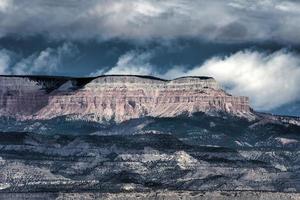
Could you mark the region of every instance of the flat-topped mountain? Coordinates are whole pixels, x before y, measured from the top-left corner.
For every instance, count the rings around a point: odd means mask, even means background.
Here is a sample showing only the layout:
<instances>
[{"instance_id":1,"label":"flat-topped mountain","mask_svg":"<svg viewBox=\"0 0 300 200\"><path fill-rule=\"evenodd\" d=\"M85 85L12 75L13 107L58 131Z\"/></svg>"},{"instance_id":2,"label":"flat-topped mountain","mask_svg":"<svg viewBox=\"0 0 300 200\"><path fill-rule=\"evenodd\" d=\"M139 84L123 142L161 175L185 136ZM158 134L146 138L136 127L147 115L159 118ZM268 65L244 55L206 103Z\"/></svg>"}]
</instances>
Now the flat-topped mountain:
<instances>
[{"instance_id":1,"label":"flat-topped mountain","mask_svg":"<svg viewBox=\"0 0 300 200\"><path fill-rule=\"evenodd\" d=\"M212 77L182 77L171 81L147 76L99 76L93 78L41 77L41 76L0 76L0 199L33 198L40 193L39 199L47 199L47 194L66 192L73 195L76 193L96 192L120 194L120 199L128 199L123 195L134 195L138 192L145 194L160 190L171 192L181 192L193 191L193 195L197 199L195 192L219 191L218 198L222 195L231 200L233 196L227 195L234 192L236 198L244 199L240 196L246 192L257 197L257 192L270 192L270 199L284 199L277 195L280 192L298 197L300 192L300 118L276 116L251 110L248 97L236 97L225 92ZM140 193L136 194L136 197L143 198ZM174 199L172 193L169 199Z\"/></svg>"},{"instance_id":2,"label":"flat-topped mountain","mask_svg":"<svg viewBox=\"0 0 300 200\"><path fill-rule=\"evenodd\" d=\"M61 116L68 116L73 118L99 122L110 121L121 122L126 120L148 116L155 117L171 117L183 114L191 114L197 112L225 112L236 116L245 117L253 117L249 104L249 99L246 97L238 97L230 95L220 88L216 80L210 77L183 77L172 80L165 80L154 77L146 76L118 75L103 76L84 78L58 77L36 76L0 76L0 116L5 117L13 117L21 120L32 119L49 119Z\"/></svg>"}]
</instances>

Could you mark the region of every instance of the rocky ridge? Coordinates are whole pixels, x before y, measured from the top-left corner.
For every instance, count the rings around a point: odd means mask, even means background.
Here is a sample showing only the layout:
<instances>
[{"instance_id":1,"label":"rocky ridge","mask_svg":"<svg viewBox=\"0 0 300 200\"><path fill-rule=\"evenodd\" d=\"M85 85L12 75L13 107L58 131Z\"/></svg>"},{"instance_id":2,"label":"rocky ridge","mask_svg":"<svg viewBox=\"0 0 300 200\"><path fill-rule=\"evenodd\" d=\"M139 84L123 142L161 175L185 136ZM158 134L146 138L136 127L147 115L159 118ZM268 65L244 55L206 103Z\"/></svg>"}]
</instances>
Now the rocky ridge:
<instances>
[{"instance_id":1,"label":"rocky ridge","mask_svg":"<svg viewBox=\"0 0 300 200\"><path fill-rule=\"evenodd\" d=\"M245 97L234 97L222 90L215 80L209 77L184 77L169 81L152 77L138 76L103 76L91 78L50 77L24 76L0 76L0 199L177 199L299 199L300 185L300 119L295 117L277 116L253 111L249 105L249 99Z\"/></svg>"},{"instance_id":2,"label":"rocky ridge","mask_svg":"<svg viewBox=\"0 0 300 200\"><path fill-rule=\"evenodd\" d=\"M103 122L110 121L121 122L126 120L148 116L155 117L172 117L184 114L191 114L197 112L225 112L236 116L245 117L250 119L254 117L250 107L248 98L232 96L221 89L217 82L212 77L183 77L172 80L166 80L144 76L113 75L88 78L50 77L26 76L0 76L0 116L9 117L15 117L22 120L31 119L49 119L61 116L69 116L74 119L83 119L89 121Z\"/></svg>"}]
</instances>

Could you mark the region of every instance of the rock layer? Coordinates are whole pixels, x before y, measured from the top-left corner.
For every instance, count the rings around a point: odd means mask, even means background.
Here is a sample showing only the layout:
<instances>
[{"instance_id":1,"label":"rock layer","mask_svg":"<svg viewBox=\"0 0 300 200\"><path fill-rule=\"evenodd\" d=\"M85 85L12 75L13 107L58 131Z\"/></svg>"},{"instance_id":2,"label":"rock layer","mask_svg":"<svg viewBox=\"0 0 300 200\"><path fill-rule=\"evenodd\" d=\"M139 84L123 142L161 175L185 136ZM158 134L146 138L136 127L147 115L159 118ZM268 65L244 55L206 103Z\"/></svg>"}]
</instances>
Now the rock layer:
<instances>
[{"instance_id":1,"label":"rock layer","mask_svg":"<svg viewBox=\"0 0 300 200\"><path fill-rule=\"evenodd\" d=\"M100 122L113 120L119 122L131 119L145 116L162 117L171 117L183 114L190 114L196 112L210 112L219 111L233 114L237 116L248 117L252 115L248 98L232 96L221 89L217 82L212 77L184 77L172 80L164 80L152 77L138 76L103 76L92 78L41 77L25 76L0 76L0 116L15 117L22 120L27 119L49 119L60 116L72 116L70 117Z\"/></svg>"}]
</instances>

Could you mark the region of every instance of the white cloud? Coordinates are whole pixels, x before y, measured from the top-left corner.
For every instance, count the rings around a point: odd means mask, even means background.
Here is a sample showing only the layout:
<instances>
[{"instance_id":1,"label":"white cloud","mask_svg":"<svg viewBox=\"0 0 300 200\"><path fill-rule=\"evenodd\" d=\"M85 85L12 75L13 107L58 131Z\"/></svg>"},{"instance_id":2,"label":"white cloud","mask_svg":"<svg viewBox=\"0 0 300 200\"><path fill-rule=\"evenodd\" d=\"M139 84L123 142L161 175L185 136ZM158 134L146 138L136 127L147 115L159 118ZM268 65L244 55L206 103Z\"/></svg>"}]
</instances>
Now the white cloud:
<instances>
[{"instance_id":1,"label":"white cloud","mask_svg":"<svg viewBox=\"0 0 300 200\"><path fill-rule=\"evenodd\" d=\"M9 69L9 67L11 60L9 53L9 51L3 49L1 50L0 51L0 74L7 74L7 72Z\"/></svg>"},{"instance_id":2,"label":"white cloud","mask_svg":"<svg viewBox=\"0 0 300 200\"><path fill-rule=\"evenodd\" d=\"M7 10L10 4L12 3L11 0L1 0L0 3L0 11L4 11L3 12Z\"/></svg>"},{"instance_id":3,"label":"white cloud","mask_svg":"<svg viewBox=\"0 0 300 200\"><path fill-rule=\"evenodd\" d=\"M270 54L256 52L245 50L247 51L242 51L227 57L222 58L218 57L213 58L204 63L203 65L187 72L186 75L205 75L212 76L220 82L223 86L227 87L229 92L236 95L245 95L250 97L251 103L256 109L263 110L269 110L294 101L300 100L300 56L293 53L283 50Z\"/></svg>"},{"instance_id":4,"label":"white cloud","mask_svg":"<svg viewBox=\"0 0 300 200\"><path fill-rule=\"evenodd\" d=\"M156 75L154 68L150 63L149 60L152 56L152 54L148 52L144 53L140 53L133 51L131 51L121 56L115 66L105 72L101 72L105 74L109 74L136 75L146 75L144 74L156 76L154 75Z\"/></svg>"},{"instance_id":5,"label":"white cloud","mask_svg":"<svg viewBox=\"0 0 300 200\"><path fill-rule=\"evenodd\" d=\"M101 68L103 69L99 69L94 72L91 73L87 76L94 77L99 76L104 74L105 73L105 69Z\"/></svg>"},{"instance_id":6,"label":"white cloud","mask_svg":"<svg viewBox=\"0 0 300 200\"><path fill-rule=\"evenodd\" d=\"M0 50L0 74L17 74L21 75L28 74L53 74L53 72L57 71L62 64L65 58L67 58L76 55L78 50L75 46L70 43L64 43L63 45L56 48L48 48L40 52L35 53L27 57L21 59L15 58L17 57L15 53L4 49Z\"/></svg>"},{"instance_id":7,"label":"white cloud","mask_svg":"<svg viewBox=\"0 0 300 200\"><path fill-rule=\"evenodd\" d=\"M134 51L130 51L120 56L115 66L109 68L109 67L105 69L105 68L100 69L90 74L90 76L109 75L145 75L158 76L167 79L171 79L175 77L179 77L186 73L183 68L179 66L175 66L167 71L168 72L162 73L158 72L157 67L152 64L150 60L154 56L155 52L156 51L140 52Z\"/></svg>"},{"instance_id":8,"label":"white cloud","mask_svg":"<svg viewBox=\"0 0 300 200\"><path fill-rule=\"evenodd\" d=\"M66 0L55 1L49 0L40 1L36 0L17 1L9 0L0 0L0 36L15 34L19 34L23 36L41 34L57 39L97 39L101 40L115 38L139 40L158 38L169 39L187 37L210 40L237 42L242 41L267 41L271 40L300 44L300 2L291 0L255 0L251 1L237 0L228 0L224 1L216 0L200 0L196 1L180 0L116 0L112 1L102 0L92 0L86 1L76 0L72 1Z\"/></svg>"},{"instance_id":9,"label":"white cloud","mask_svg":"<svg viewBox=\"0 0 300 200\"><path fill-rule=\"evenodd\" d=\"M151 65L149 60L154 53L146 53L130 52L120 57L116 65L107 72L103 71L99 74L128 74L151 75L163 78L170 79L182 76L212 76L230 93L236 95L241 95L250 96L251 104L255 109L262 110L270 110L281 106L290 103L300 100L300 56L286 50L282 50L269 54L248 50L244 50L226 57L214 57L206 61L203 65L195 67L187 72L185 67L176 66L163 73L157 71L158 67Z\"/></svg>"}]
</instances>

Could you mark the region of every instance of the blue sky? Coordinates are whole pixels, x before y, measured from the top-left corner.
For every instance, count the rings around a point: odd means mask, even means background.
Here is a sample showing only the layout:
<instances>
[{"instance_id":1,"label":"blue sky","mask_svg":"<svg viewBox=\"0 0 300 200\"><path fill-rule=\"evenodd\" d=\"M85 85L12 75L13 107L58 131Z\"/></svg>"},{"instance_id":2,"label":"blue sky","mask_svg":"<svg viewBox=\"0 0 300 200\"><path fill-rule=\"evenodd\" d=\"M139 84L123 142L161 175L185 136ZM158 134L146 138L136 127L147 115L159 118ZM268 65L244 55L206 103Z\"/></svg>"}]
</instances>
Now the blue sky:
<instances>
[{"instance_id":1,"label":"blue sky","mask_svg":"<svg viewBox=\"0 0 300 200\"><path fill-rule=\"evenodd\" d=\"M23 74L73 76L94 76L104 74L141 74L157 76L168 79L189 75L207 75L215 77L226 90L235 95L245 95L250 97L252 106L258 110L282 114L300 116L300 2L291 0L214 0L208 1L168 0L164 1L150 0L117 0L113 1L101 0L63 0L59 1L43 0L0 0L0 74Z\"/></svg>"}]
</instances>

